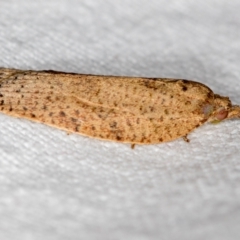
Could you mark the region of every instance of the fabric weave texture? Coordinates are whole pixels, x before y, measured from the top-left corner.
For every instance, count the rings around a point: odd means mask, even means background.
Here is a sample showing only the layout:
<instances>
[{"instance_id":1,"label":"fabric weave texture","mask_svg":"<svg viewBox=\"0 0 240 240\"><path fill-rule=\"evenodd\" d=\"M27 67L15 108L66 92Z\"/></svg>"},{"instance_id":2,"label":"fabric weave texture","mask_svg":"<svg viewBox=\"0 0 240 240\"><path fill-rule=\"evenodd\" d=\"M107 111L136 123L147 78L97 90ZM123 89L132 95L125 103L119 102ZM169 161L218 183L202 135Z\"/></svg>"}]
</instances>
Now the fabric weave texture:
<instances>
[{"instance_id":1,"label":"fabric weave texture","mask_svg":"<svg viewBox=\"0 0 240 240\"><path fill-rule=\"evenodd\" d=\"M202 239L221 240L240 240L240 121L236 120L228 121L217 124L207 124L197 129L189 135L190 143L186 143L181 139L164 144L137 146L132 150L129 144L124 144L99 140L72 134L37 123L0 114L0 239L63 240L67 239L102 240L118 240L122 239L135 240L159 239L164 240L198 240ZM240 104L240 17L239 13L240 1L215 0L203 1L177 0L154 0L150 1L138 0L94 0L9 0L0 2L0 67L41 70L45 69L92 74L127 76L162 77L190 79L204 83L216 93L230 97L234 104Z\"/></svg>"}]
</instances>

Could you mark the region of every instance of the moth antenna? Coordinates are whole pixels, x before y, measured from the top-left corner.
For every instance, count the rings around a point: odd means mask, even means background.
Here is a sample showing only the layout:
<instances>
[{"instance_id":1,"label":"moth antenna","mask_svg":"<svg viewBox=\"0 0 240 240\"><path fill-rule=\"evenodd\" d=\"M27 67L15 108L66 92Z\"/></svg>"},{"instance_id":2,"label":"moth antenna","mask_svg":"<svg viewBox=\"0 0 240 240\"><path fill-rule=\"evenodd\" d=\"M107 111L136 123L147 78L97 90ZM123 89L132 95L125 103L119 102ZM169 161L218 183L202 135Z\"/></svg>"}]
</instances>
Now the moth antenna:
<instances>
[{"instance_id":1,"label":"moth antenna","mask_svg":"<svg viewBox=\"0 0 240 240\"><path fill-rule=\"evenodd\" d=\"M240 106L238 105L233 105L229 110L228 114L227 119L238 118L240 118Z\"/></svg>"}]
</instances>

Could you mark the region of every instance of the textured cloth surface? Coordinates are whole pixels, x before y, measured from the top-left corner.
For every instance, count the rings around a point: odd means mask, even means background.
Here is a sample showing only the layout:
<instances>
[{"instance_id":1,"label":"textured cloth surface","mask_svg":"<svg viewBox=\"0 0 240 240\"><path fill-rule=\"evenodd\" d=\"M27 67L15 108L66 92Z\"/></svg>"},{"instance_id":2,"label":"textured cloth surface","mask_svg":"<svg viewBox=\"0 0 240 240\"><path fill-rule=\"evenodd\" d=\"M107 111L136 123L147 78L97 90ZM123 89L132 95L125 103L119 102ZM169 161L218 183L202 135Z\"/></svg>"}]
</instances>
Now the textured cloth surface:
<instances>
[{"instance_id":1,"label":"textured cloth surface","mask_svg":"<svg viewBox=\"0 0 240 240\"><path fill-rule=\"evenodd\" d=\"M108 240L128 239L132 240L159 239L182 239L186 240L209 239L213 240L240 239L240 121L235 120L213 125L207 124L189 134L190 144L181 139L164 144L139 146L132 150L129 145L92 139L75 134L68 135L64 132L41 124L0 114L0 239L8 240L31 239L35 240L96 239ZM81 0L9 0L0 2L0 67L26 69L46 69L95 74L182 78L196 80L208 85L214 92L230 97L235 104L240 103L240 27L240 0L215 0L201 1L179 0L154 0L150 1L138 0Z\"/></svg>"}]
</instances>

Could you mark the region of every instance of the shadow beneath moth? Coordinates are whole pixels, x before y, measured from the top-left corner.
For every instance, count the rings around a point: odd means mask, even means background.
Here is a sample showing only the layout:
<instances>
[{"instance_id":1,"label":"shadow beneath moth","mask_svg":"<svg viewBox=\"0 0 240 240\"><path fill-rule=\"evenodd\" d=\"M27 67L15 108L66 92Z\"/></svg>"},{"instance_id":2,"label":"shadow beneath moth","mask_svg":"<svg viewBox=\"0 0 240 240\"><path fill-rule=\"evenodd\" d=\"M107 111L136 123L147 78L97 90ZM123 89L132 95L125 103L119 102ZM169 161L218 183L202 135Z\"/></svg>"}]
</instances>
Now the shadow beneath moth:
<instances>
[{"instance_id":1,"label":"shadow beneath moth","mask_svg":"<svg viewBox=\"0 0 240 240\"><path fill-rule=\"evenodd\" d=\"M187 135L196 128L207 122L218 122L227 119L240 118L240 106L233 105L228 97L224 97L214 93L210 88L199 82L177 79L153 78L100 76L48 71L28 71L13 69L0 68L0 111L11 116L28 119L59 128L63 130L101 139L134 144L155 144L170 141L182 137L188 142Z\"/></svg>"}]
</instances>

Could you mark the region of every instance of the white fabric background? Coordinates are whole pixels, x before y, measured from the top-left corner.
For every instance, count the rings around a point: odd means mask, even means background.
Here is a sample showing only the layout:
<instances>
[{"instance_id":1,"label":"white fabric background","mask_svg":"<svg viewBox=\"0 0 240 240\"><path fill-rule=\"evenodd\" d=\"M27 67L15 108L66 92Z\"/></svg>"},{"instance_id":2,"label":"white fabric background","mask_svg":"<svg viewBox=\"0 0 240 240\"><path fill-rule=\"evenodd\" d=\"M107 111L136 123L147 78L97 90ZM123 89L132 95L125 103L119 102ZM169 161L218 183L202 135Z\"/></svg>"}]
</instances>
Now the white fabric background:
<instances>
[{"instance_id":1,"label":"white fabric background","mask_svg":"<svg viewBox=\"0 0 240 240\"><path fill-rule=\"evenodd\" d=\"M68 135L63 131L22 119L15 119L0 113L0 239L7 240L32 239L36 240L95 239L108 240L128 239L133 240L160 239L182 239L186 240L205 239L217 240L226 239L240 239L240 120L228 121L215 125L208 124L194 131L189 137L191 141L189 144L180 139L166 144L139 146L132 150L129 145L92 139L74 134ZM235 104L240 102L240 25L240 0L211 0L205 1L177 0L154 0L150 1L138 0L46 0L9 0L0 2L0 67L27 69L48 69L95 74L185 78L200 81L210 87L217 93L230 97Z\"/></svg>"}]
</instances>

